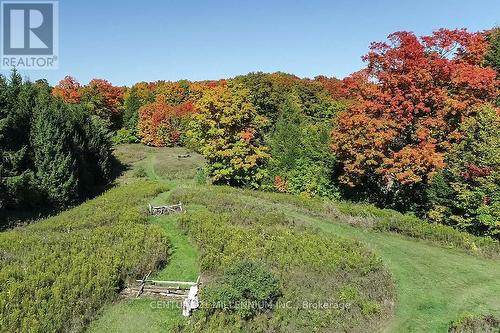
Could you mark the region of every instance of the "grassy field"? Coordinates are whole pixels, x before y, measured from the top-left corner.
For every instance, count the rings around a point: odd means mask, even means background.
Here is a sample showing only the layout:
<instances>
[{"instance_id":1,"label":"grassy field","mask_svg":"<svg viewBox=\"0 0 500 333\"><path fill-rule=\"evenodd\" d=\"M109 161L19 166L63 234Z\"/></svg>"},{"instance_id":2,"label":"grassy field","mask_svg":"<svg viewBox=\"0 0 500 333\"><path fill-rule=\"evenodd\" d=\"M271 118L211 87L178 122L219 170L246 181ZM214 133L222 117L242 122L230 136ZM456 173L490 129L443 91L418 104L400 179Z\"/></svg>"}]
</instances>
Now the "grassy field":
<instances>
[{"instance_id":1,"label":"grassy field","mask_svg":"<svg viewBox=\"0 0 500 333\"><path fill-rule=\"evenodd\" d=\"M164 305L153 299L145 299L141 298L132 300L122 300L107 306L103 310L103 314L98 320L93 322L88 331L89 332L115 332L126 333L149 332L168 332L173 330L181 319L179 313L181 311L177 305Z\"/></svg>"},{"instance_id":2,"label":"grassy field","mask_svg":"<svg viewBox=\"0 0 500 333\"><path fill-rule=\"evenodd\" d=\"M299 204L297 197L286 197L281 201L269 201L260 193L227 188L204 186L196 186L192 180L201 161L197 155L193 160L177 160L176 156L181 150L141 148L137 146L119 147L124 157L130 151L136 156L142 156L128 172L131 174L140 167L144 168L147 177L159 180L172 185L172 191L206 191L206 200L210 202L212 193L223 190L230 196L239 198L242 205L258 203L282 212L296 223L306 225L325 235L332 234L350 239L358 240L368 245L374 252L380 256L394 278L397 292L394 315L388 320L382 330L388 332L446 332L451 322L467 312L500 316L500 264L497 260L469 254L459 249L452 249L436 245L424 240L418 240L403 236L349 225L353 221L345 221L340 218L331 218L307 212ZM163 309L159 311L151 311L150 300L139 300L125 303L121 302L106 308L101 318L92 325L91 332L128 332L124 327L133 327L135 331L148 332L167 331L182 322L179 310ZM167 217L153 218L150 222L160 225L170 237L174 250L170 261L163 270L157 273L160 277L170 277L191 278L199 273L198 253L193 244L184 233L180 232L175 219ZM172 192L164 192L154 200L158 203L171 200Z\"/></svg>"}]
</instances>

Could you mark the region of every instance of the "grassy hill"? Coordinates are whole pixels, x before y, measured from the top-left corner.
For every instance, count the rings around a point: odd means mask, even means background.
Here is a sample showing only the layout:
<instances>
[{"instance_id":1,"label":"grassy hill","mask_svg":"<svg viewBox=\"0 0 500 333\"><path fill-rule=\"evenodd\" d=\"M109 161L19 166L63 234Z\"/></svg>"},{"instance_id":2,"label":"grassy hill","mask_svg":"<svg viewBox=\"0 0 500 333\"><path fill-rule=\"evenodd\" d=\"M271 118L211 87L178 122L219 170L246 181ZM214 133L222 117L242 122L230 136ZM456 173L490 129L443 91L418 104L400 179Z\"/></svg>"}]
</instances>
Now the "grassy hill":
<instances>
[{"instance_id":1,"label":"grassy hill","mask_svg":"<svg viewBox=\"0 0 500 333\"><path fill-rule=\"evenodd\" d=\"M499 248L495 244L444 228L417 224L415 218L386 210L379 210L367 205L340 203L325 203L319 200L208 185L197 185L187 176L183 179L172 180L167 164L175 169L179 168L169 156L178 152L167 149L152 153L142 161L148 175L172 185L172 190L155 199L159 202L174 202L181 200L188 204L189 216L183 218L185 225L198 220L203 212L229 213L243 209L247 213L249 209L257 209L264 214L269 211L280 212L278 220L285 221L300 229L313 230L320 235L360 241L378 256L391 275L395 285L395 294L393 314L381 319L380 330L388 332L446 332L451 322L467 313L500 315L500 303L496 296L500 294L500 282L495 278L500 272L500 267L497 257ZM138 325L140 313L136 309L139 303L143 304L143 312L151 304L140 300L128 304L120 303L109 308L93 326L93 332L109 332L118 327L112 325L125 322L127 327L152 332L181 327L185 324L182 318L152 327ZM189 257L200 242L189 226L182 229L191 235L191 240L177 235L172 238L182 240L183 245L178 251ZM171 261L164 270L170 273L162 276L183 277L179 266L186 262L186 269L192 265L188 260ZM179 232L178 220L165 223L163 227ZM234 220L248 219L247 214L229 220L228 224L238 224ZM164 165L161 172L152 165ZM195 166L191 164L191 175L195 175ZM399 225L402 221L406 223L404 227ZM121 315L116 312L119 307ZM170 315L176 311L168 311Z\"/></svg>"},{"instance_id":2,"label":"grassy hill","mask_svg":"<svg viewBox=\"0 0 500 333\"><path fill-rule=\"evenodd\" d=\"M204 162L196 153L187 159L177 159L185 150L177 148L147 148L136 144L118 147L117 155L129 168L120 179L116 190L138 198L129 202L131 207L142 207L149 203L184 202L187 206L188 214L150 218L144 226L144 217L140 218L142 228L149 228L169 239L168 262L155 272L155 276L162 279L190 280L203 273L205 285L217 288L225 271L236 261L248 259L262 263L279 281L282 300L291 301L294 306L261 313L249 321L243 321L237 314L224 312L205 317L202 310L188 321L180 316L180 309L174 306L156 306L153 299L121 300L111 303L114 291L94 305L93 310L106 303L88 330L92 332L161 332L178 330L193 331L239 331L243 330L324 331L442 332L446 332L452 323L466 313L500 315L500 268L497 244L457 232L452 229L427 225L413 217L386 210L379 210L367 205L325 202L313 199L203 184L203 174L198 168ZM9 261L9 267L19 267L21 260L12 261L13 250L7 246L7 239L20 238L22 234L32 234L39 238L68 223L92 228L96 207L114 201L107 194L59 216L28 227L0 234L1 263ZM351 304L348 309L303 309L303 300L312 302L330 300ZM151 192L140 192L145 184L154 184ZM157 252L148 254L153 262L159 261ZM21 285L27 278L18 282L11 276L7 281ZM116 219L111 218L105 223L112 229ZM17 251L15 258L22 258L27 254ZM135 261L128 264L138 268L142 266ZM0 278L7 275L2 265ZM94 245L105 249L108 244ZM148 246L145 253L157 247ZM0 287L0 302L4 298Z\"/></svg>"}]
</instances>

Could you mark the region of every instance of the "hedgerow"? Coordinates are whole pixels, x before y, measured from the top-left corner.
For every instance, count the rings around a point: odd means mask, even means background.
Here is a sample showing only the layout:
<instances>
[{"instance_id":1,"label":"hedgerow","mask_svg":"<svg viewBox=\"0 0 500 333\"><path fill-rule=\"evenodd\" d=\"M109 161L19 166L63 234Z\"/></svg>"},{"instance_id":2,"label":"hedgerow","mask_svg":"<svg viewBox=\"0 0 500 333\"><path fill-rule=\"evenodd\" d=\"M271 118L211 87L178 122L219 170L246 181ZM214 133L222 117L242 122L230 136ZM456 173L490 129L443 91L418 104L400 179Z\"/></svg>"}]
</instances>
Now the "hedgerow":
<instances>
[{"instance_id":1,"label":"hedgerow","mask_svg":"<svg viewBox=\"0 0 500 333\"><path fill-rule=\"evenodd\" d=\"M174 190L170 200L188 203L189 211L180 217L180 225L200 247L201 257L200 261L204 276L209 277L210 293L206 298L201 294L202 308L185 330L208 331L223 327L230 331L275 331L292 332L329 331L334 327L340 331L361 331L378 324L382 319L390 315L394 291L392 280L379 258L368 250L359 242L319 233L313 229L296 223L271 207L260 205L254 206L251 201L237 195L237 190L226 187L198 187ZM218 277L223 276L235 263L251 261L262 265L277 278L282 295L269 312L253 313L251 319L244 319L246 311L225 311L204 303L216 299L231 302L238 298L224 282L218 283Z\"/></svg>"},{"instance_id":2,"label":"hedgerow","mask_svg":"<svg viewBox=\"0 0 500 333\"><path fill-rule=\"evenodd\" d=\"M97 198L56 216L25 227L19 228L0 234L0 332L81 332L103 304L112 300L127 278L139 276L152 269L166 259L169 243L160 228L146 223L144 209L145 199L159 193L163 188L152 182L138 181L132 184L111 190Z\"/></svg>"}]
</instances>

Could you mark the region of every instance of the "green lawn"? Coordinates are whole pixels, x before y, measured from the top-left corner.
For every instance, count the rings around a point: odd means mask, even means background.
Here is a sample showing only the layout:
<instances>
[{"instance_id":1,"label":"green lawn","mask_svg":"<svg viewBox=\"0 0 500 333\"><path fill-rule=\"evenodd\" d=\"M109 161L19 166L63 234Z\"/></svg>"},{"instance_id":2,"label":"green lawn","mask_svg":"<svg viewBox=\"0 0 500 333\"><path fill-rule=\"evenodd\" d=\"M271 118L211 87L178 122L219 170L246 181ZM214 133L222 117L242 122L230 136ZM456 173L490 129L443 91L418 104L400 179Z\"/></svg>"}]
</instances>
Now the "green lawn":
<instances>
[{"instance_id":1,"label":"green lawn","mask_svg":"<svg viewBox=\"0 0 500 333\"><path fill-rule=\"evenodd\" d=\"M456 319L466 312L500 315L500 265L498 261L471 255L456 249L449 249L394 234L353 227L339 221L330 220L309 214L288 204L266 202L262 204L271 205L298 221L314 226L325 233L332 233L364 242L376 253L380 255L394 278L397 289L397 299L394 316L386 325L385 332L446 332L450 322ZM180 312L169 309L153 310L150 306L150 300L135 300L128 302L120 302L105 309L103 316L92 325L91 332L166 332L175 325L175 318L180 318ZM198 255L196 250L185 235L177 227L175 217L151 218L151 223L161 225L170 238L174 248L171 259L165 268L155 276L162 279L195 279L199 272ZM173 188L180 186L194 186L192 179L200 160L180 161L173 157L180 151L164 149L148 150L146 158L141 162L145 167L150 178L167 181L173 175L178 179L170 183ZM156 197L153 203L163 203L169 200L169 191ZM247 200L263 200L250 195ZM234 190L234 195L243 195L241 191ZM165 157L158 153L170 152Z\"/></svg>"},{"instance_id":2,"label":"green lawn","mask_svg":"<svg viewBox=\"0 0 500 333\"><path fill-rule=\"evenodd\" d=\"M166 332L173 330L178 322L181 318L179 314L181 310L173 303L168 304L152 299L133 299L135 300L120 301L104 308L102 316L92 324L88 331L92 333L101 332L119 333Z\"/></svg>"}]
</instances>

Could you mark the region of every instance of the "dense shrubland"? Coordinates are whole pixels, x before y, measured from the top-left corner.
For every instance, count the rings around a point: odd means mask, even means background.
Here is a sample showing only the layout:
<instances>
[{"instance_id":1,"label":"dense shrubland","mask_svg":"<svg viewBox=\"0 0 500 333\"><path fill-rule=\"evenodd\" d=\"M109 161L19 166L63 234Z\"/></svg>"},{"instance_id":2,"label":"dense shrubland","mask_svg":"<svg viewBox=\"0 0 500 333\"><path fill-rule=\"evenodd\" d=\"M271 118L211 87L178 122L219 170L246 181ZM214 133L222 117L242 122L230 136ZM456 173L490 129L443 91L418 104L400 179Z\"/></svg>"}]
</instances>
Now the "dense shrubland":
<instances>
[{"instance_id":1,"label":"dense shrubland","mask_svg":"<svg viewBox=\"0 0 500 333\"><path fill-rule=\"evenodd\" d=\"M128 278L136 278L155 268L158 264L166 259L169 244L161 228L146 223L144 208L147 199L166 189L155 183L137 180L134 184L113 189L99 197L61 214L28 226L15 229L0 234L0 332L81 332L93 317L99 308L116 297L116 293Z\"/></svg>"},{"instance_id":2,"label":"dense shrubland","mask_svg":"<svg viewBox=\"0 0 500 333\"><path fill-rule=\"evenodd\" d=\"M331 331L333 326L338 331L362 331L380 324L380 320L391 314L394 294L392 280L378 257L366 249L361 243L321 233L297 221L292 220L272 207L268 207L228 187L175 188L169 200L185 202L190 210L180 217L180 225L200 247L202 275L208 278L208 287L201 291L202 310L195 313L195 319L183 329L191 331L216 331L222 327L227 330L296 332ZM328 304L322 308L317 304Z\"/></svg>"}]
</instances>

